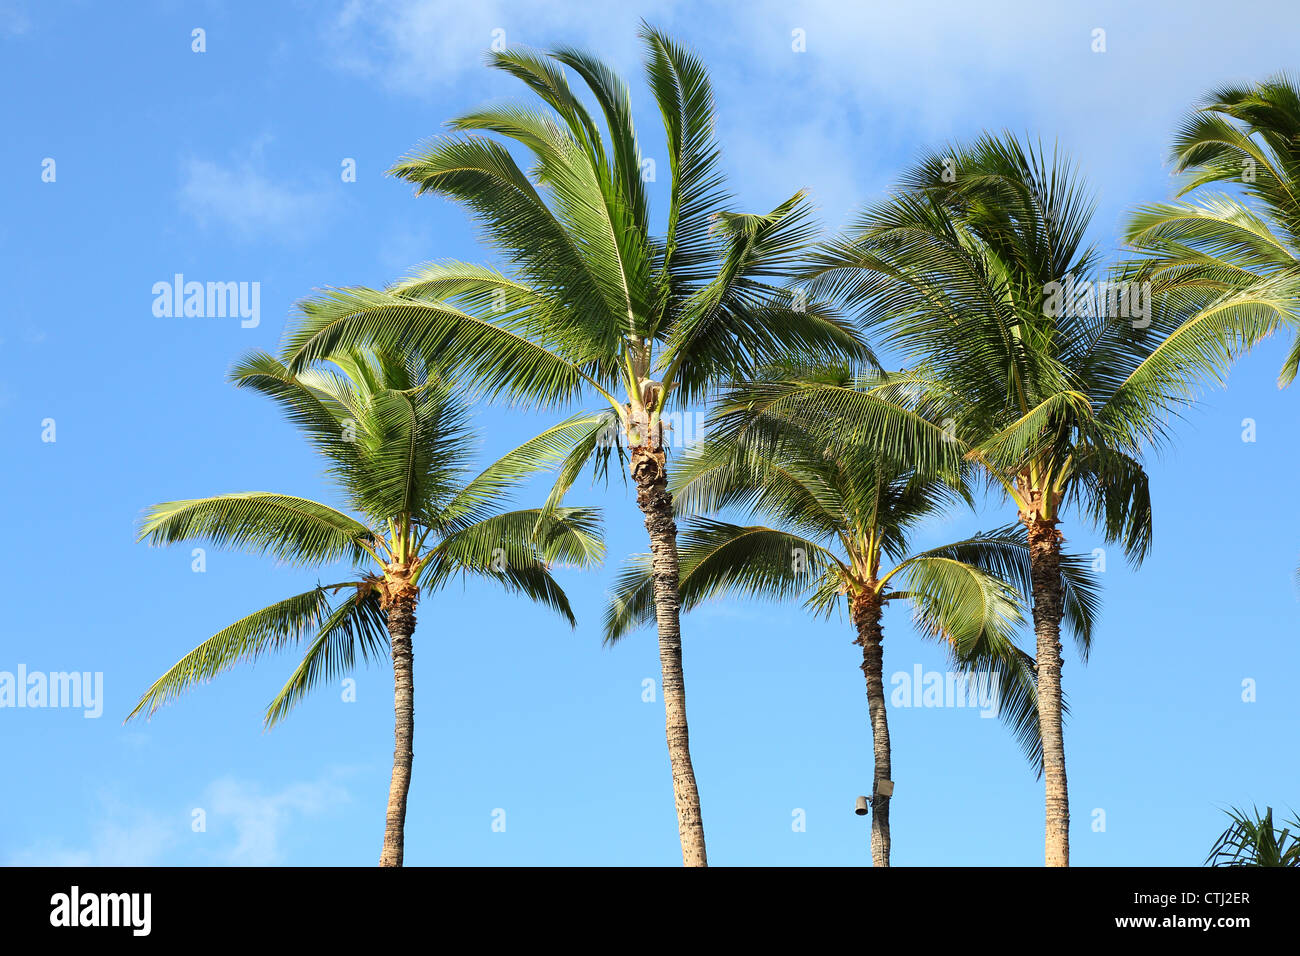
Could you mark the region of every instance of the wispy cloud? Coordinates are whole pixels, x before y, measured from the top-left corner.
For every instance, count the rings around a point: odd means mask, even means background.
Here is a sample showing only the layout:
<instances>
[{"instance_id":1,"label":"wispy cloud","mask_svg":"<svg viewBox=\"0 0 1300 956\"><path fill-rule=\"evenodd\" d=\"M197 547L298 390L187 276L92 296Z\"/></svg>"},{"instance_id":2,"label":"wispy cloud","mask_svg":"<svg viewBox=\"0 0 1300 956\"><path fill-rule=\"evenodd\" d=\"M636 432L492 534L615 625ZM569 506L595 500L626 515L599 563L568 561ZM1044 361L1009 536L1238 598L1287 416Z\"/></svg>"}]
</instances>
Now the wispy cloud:
<instances>
[{"instance_id":1,"label":"wispy cloud","mask_svg":"<svg viewBox=\"0 0 1300 956\"><path fill-rule=\"evenodd\" d=\"M1211 31L1183 5L1166 0L1144 5L1102 0L1084 6L1043 4L1032 0L988 0L980 5L924 0L901 5L847 3L842 0L807 0L795 6L779 0L757 0L728 32L700 30L683 23L683 37L707 49L728 128L754 132L738 174L761 185L764 179L746 174L750 157L763 176L812 185L833 226L848 208L881 192L920 150L983 130L1006 128L1064 146L1100 193L1099 228L1110 230L1124 209L1150 196L1152 183L1162 182L1169 137L1180 116L1210 87L1226 80L1261 77L1292 63L1292 42L1284 31L1260 32L1259 23L1282 19L1293 0L1261 0L1250 16L1219 17ZM802 31L802 52L795 52L792 31Z\"/></svg>"},{"instance_id":2,"label":"wispy cloud","mask_svg":"<svg viewBox=\"0 0 1300 956\"><path fill-rule=\"evenodd\" d=\"M468 72L482 68L484 55L496 44L540 46L562 43L582 46L599 42L600 53L617 61L636 54L635 25L640 16L652 17L673 7L667 0L642 3L635 12L607 4L558 4L551 0L486 0L457 6L451 16L445 0L347 0L329 21L324 32L326 48L335 67L375 80L392 91L419 96L435 96Z\"/></svg>"},{"instance_id":3,"label":"wispy cloud","mask_svg":"<svg viewBox=\"0 0 1300 956\"><path fill-rule=\"evenodd\" d=\"M152 866L162 864L167 854L177 843L183 830L180 821L154 811L131 808L110 795L100 795L100 807L85 845L71 846L59 841L42 839L15 853L6 861L10 866Z\"/></svg>"},{"instance_id":4,"label":"wispy cloud","mask_svg":"<svg viewBox=\"0 0 1300 956\"><path fill-rule=\"evenodd\" d=\"M233 834L234 844L219 851L221 860L232 865L253 866L277 865L284 862L282 839L285 830L298 819L319 814L348 801L350 796L338 783L330 779L292 785L277 792L266 792L260 785L225 777L213 783L206 793L209 815L209 832L214 832L214 826L220 826L222 834Z\"/></svg>"},{"instance_id":5,"label":"wispy cloud","mask_svg":"<svg viewBox=\"0 0 1300 956\"><path fill-rule=\"evenodd\" d=\"M496 3L487 2L461 6L455 17L448 17L445 6L405 0L371 3L349 0L331 21L325 34L335 65L358 75L379 80L383 85L400 92L429 94L456 77L459 73L481 63L482 53L491 44L491 31L498 19Z\"/></svg>"},{"instance_id":6,"label":"wispy cloud","mask_svg":"<svg viewBox=\"0 0 1300 956\"><path fill-rule=\"evenodd\" d=\"M315 234L328 214L333 201L328 191L307 189L288 179L285 173L272 178L261 158L261 145L254 145L249 158L226 164L192 157L183 164L179 197L182 207L194 216L201 226L220 225L242 237L295 241Z\"/></svg>"},{"instance_id":7,"label":"wispy cloud","mask_svg":"<svg viewBox=\"0 0 1300 956\"><path fill-rule=\"evenodd\" d=\"M129 806L116 795L101 793L86 841L79 846L56 840L40 839L6 857L5 864L23 866L152 866L202 862L244 866L280 865L286 861L285 841L293 827L304 819L324 814L350 801L350 795L335 773L315 781L301 782L270 790L255 782L229 777L219 778L205 788L195 807L182 807L167 811ZM204 826L198 833L193 829L194 811L202 810Z\"/></svg>"},{"instance_id":8,"label":"wispy cloud","mask_svg":"<svg viewBox=\"0 0 1300 956\"><path fill-rule=\"evenodd\" d=\"M31 29L31 21L23 6L13 0L0 0L0 36L13 37L24 35Z\"/></svg>"}]
</instances>

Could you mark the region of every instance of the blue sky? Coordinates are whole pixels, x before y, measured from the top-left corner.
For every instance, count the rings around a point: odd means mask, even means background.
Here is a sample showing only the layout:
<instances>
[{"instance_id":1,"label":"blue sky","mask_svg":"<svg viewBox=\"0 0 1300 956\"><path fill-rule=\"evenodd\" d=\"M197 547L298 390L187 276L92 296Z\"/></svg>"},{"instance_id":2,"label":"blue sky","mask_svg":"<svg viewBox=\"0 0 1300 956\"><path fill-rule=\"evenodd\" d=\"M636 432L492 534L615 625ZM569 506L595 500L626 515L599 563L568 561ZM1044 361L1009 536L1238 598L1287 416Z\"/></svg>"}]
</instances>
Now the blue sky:
<instances>
[{"instance_id":1,"label":"blue sky","mask_svg":"<svg viewBox=\"0 0 1300 956\"><path fill-rule=\"evenodd\" d=\"M0 709L10 783L0 795L0 863L373 865L380 845L392 747L391 673L381 666L358 672L356 702L327 687L272 733L261 731L261 711L296 663L286 655L235 670L143 722L120 723L142 691L182 653L233 619L315 583L317 575L209 548L204 573L193 572L189 548L154 550L134 543L133 523L152 502L246 489L326 496L319 463L266 402L225 385L226 369L247 348L275 349L294 300L323 285L379 284L430 258L486 259L460 208L412 195L382 170L451 116L488 99L516 95L515 82L480 66L496 29L512 44L591 46L630 77L647 156L661 150L640 73L634 26L643 14L698 49L713 68L727 168L741 206L763 210L807 186L833 229L856 203L876 198L924 146L1002 126L1057 142L1075 157L1099 194L1094 238L1111 248L1126 209L1170 193L1165 144L1181 113L1209 87L1293 67L1300 12L1289 3L1236 3L1231 14L1198 3L1076 4L1067 12L1036 3L785 4L431 3L0 3L5 143L0 153L0 260L7 300L0 337L0 432L7 455L0 481L9 544L0 559L11 596L0 637L0 672L103 672L103 716L87 720L79 709ZM1299 394L1275 387L1283 349L1275 341L1251 356L1178 428L1176 445L1150 464L1156 507L1155 551L1139 572L1109 555L1100 635L1087 667L1067 649L1067 746L1076 865L1199 864L1221 825L1222 804L1299 806L1297 590L1300 519L1289 495L1300 446ZM603 650L597 625L617 561L646 546L639 516L617 478L608 489L577 486L572 501L606 506L610 563L600 572L563 574L581 623L576 631L526 602L475 584L425 598L416 637L416 760L407 830L408 864L674 864L680 861L659 702L642 701L642 682L659 674L652 632ZM847 621L808 622L797 608L721 602L684 619L689 718L712 863L861 865L867 861L867 823L850 812L872 771L864 688ZM1036 865L1042 861L1042 791L1003 726L967 708L892 708L894 864ZM191 280L260 282L260 320L155 317L151 288L179 272ZM897 611L886 618L885 674L946 668ZM486 407L478 413L486 462L546 420ZM997 502L925 529L922 545L1011 520L1010 507ZM1089 552L1101 542L1073 519L1064 526L1069 548ZM194 28L205 30L206 53L192 52ZM664 161L650 198L665 200ZM341 179L345 159L356 160L356 182Z\"/></svg>"}]
</instances>

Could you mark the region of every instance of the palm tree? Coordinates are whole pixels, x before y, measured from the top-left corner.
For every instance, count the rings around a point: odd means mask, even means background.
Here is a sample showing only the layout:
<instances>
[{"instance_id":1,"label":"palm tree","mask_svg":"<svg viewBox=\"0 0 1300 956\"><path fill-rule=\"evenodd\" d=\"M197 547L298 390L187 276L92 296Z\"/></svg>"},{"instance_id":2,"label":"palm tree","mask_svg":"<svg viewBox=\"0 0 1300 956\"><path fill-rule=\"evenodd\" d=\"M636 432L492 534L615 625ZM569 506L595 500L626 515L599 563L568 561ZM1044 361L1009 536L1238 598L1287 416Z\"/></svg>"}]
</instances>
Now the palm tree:
<instances>
[{"instance_id":1,"label":"palm tree","mask_svg":"<svg viewBox=\"0 0 1300 956\"><path fill-rule=\"evenodd\" d=\"M239 662L307 641L304 658L266 710L267 727L278 723L310 690L390 647L394 673L395 751L380 866L401 866L404 854L404 826L412 767L414 718L413 639L419 599L463 575L482 575L557 611L572 626L575 622L568 600L548 569L554 561L586 567L604 558L597 511L584 508L502 510L514 485L550 460L537 442L525 443L468 481L474 434L468 426L468 410L448 379L413 359L401 361L386 353L334 357L331 370L313 369L295 376L270 354L252 353L231 371L234 384L272 397L329 463L329 475L342 487L353 515L307 498L263 492L230 494L156 504L144 515L139 538L157 546L198 539L268 555L295 566L326 566L345 559L358 567L341 582L319 586L247 615L197 646L154 682L127 718L155 710L193 685L210 679Z\"/></svg>"},{"instance_id":2,"label":"palm tree","mask_svg":"<svg viewBox=\"0 0 1300 956\"><path fill-rule=\"evenodd\" d=\"M801 598L809 613L829 615L844 597L862 654L875 758L872 798L871 856L875 867L889 867L891 846L889 814L893 783L883 675L882 616L891 601L910 605L922 635L946 641L955 666L966 672L966 687L982 678L998 695L999 716L1008 721L1032 761L1041 767L1041 749L1034 695L1033 660L1015 645L1014 633L1022 622L1020 596L1009 581L1029 582L1029 551L1012 528L913 553L907 541L917 525L957 502L973 503L965 482L929 478L861 446L848 446L831 455L818 438L778 420L761 421L761 411L738 440L713 440L689 456L679 467L673 490L679 508L705 515L737 506L770 524L743 526L705 517L691 518L684 533L680 595L685 609L724 593L775 599ZM613 642L648 620L652 612L653 564L644 555L622 574L606 616L606 642ZM1089 640L1097 592L1075 559L1062 563L1061 587L1081 639ZM826 370L819 379L846 388L862 387L847 371ZM748 404L752 389L742 385L722 404ZM771 440L749 440L771 423Z\"/></svg>"},{"instance_id":3,"label":"palm tree","mask_svg":"<svg viewBox=\"0 0 1300 956\"><path fill-rule=\"evenodd\" d=\"M1249 322L1230 343L1230 358L1283 324L1293 326L1300 317L1300 87L1295 79L1281 73L1257 84L1225 87L1210 93L1177 131L1171 153L1175 171L1186 175L1177 195L1189 200L1150 204L1133 213L1125 236L1139 257L1129 266L1133 278L1146 279L1190 320L1237 303L1250 303ZM1278 379L1281 385L1291 384L1300 368L1300 337L1294 339ZM1232 187L1232 192L1213 192L1212 187Z\"/></svg>"},{"instance_id":4,"label":"palm tree","mask_svg":"<svg viewBox=\"0 0 1300 956\"><path fill-rule=\"evenodd\" d=\"M814 228L807 199L799 192L763 216L729 211L714 133L713 99L707 72L698 58L650 26L643 25L647 80L663 119L671 177L665 230L652 234L649 203L652 161L642 156L631 114L629 89L613 70L588 54L565 47L544 55L522 49L494 53L489 63L521 80L541 102L477 109L450 122L456 133L418 148L390 170L422 193L441 195L466 205L506 264L504 270L455 262L435 263L387 289L336 288L303 303L301 320L288 338L284 359L294 371L336 351L367 343L409 347L477 382L481 394L519 404L557 408L594 395L605 410L570 417L547 433L559 460L559 478L547 507L553 506L588 464L605 469L620 438L650 541L668 746L684 864L707 866L699 793L690 754L678 610L678 556L663 433L673 418L701 400L715 383L792 350L824 357L867 354L851 326L822 305L793 296L777 284L812 237ZM568 83L565 66L579 76L603 115L603 129ZM522 148L533 163L526 173L505 143Z\"/></svg>"},{"instance_id":5,"label":"palm tree","mask_svg":"<svg viewBox=\"0 0 1300 956\"><path fill-rule=\"evenodd\" d=\"M1076 172L1065 159L1002 133L927 156L908 172L895 195L862 211L847 235L822 246L803 273L810 289L852 305L867 328L884 330L884 344L900 349L915 367L863 392L831 387L772 389L763 399L771 409L814 423L834 417L841 436L872 436L873 443L925 468L957 452L980 466L992 486L1015 504L1030 556L1040 729L1044 754L1046 863L1069 865L1069 809L1062 724L1060 623L1066 607L1061 587L1061 516L1072 508L1136 564L1148 553L1152 533L1149 483L1140 460L1144 450L1166 438L1169 418L1193 398L1198 375L1221 366L1227 341L1254 334L1252 305L1244 298L1188 323L1171 302L1114 279L1100 279L1100 254L1086 239L1093 207ZM903 428L888 412L907 395L918 396L917 417ZM1088 644L1079 641L1080 657L1086 661Z\"/></svg>"},{"instance_id":6,"label":"palm tree","mask_svg":"<svg viewBox=\"0 0 1300 956\"><path fill-rule=\"evenodd\" d=\"M1277 831L1273 823L1273 810L1269 806L1261 817L1256 807L1249 813L1235 807L1226 811L1232 823L1219 837L1204 863L1216 867L1300 867L1300 820L1289 821L1284 829Z\"/></svg>"}]
</instances>

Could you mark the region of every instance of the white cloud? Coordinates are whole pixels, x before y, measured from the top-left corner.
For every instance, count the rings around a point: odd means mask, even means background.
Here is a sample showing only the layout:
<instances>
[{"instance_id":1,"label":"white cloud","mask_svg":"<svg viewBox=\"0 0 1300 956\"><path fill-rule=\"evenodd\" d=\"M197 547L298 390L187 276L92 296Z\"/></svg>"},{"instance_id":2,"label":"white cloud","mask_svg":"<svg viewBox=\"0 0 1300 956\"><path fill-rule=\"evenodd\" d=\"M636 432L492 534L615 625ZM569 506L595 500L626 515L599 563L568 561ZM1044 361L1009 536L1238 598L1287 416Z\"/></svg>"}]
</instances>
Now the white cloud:
<instances>
[{"instance_id":1,"label":"white cloud","mask_svg":"<svg viewBox=\"0 0 1300 956\"><path fill-rule=\"evenodd\" d=\"M759 0L729 33L685 28L683 38L705 48L728 127L750 129L761 183L781 170L823 199L831 225L848 205L878 197L904 164L925 148L984 129L1040 136L1048 146L1058 140L1101 196L1097 227L1110 233L1125 210L1166 183L1163 163L1173 128L1181 116L1209 88L1226 80L1260 78L1292 62L1292 30L1259 31L1260 22L1296 23L1292 0L1265 0L1252 15L1219 18L1211 30L1190 7L1167 0L1143 5L1103 0L1082 7L1027 0L991 0L976 5L946 0L915 0L906 4L849 3L842 0L809 0L796 6L776 0ZM792 52L790 30L805 30L807 53ZM1093 30L1105 30L1105 52L1093 52ZM732 165L749 181L743 162Z\"/></svg>"},{"instance_id":2,"label":"white cloud","mask_svg":"<svg viewBox=\"0 0 1300 956\"><path fill-rule=\"evenodd\" d=\"M209 833L221 836L233 831L234 844L219 851L220 858L231 865L252 866L276 865L283 862L282 838L287 827L300 817L317 815L347 801L350 797L343 788L330 780L295 784L275 793L265 793L259 785L231 778L224 778L214 782L208 789L205 798Z\"/></svg>"},{"instance_id":3,"label":"white cloud","mask_svg":"<svg viewBox=\"0 0 1300 956\"><path fill-rule=\"evenodd\" d=\"M636 23L641 16L651 17L673 5L663 0L641 4L636 11L622 10L611 4L556 3L552 0L482 0L450 6L443 0L347 0L325 28L325 43L335 67L376 80L394 92L420 96L436 95L468 72L482 71L484 56L498 38L508 46L598 45L601 55L616 61L637 55Z\"/></svg>"},{"instance_id":4,"label":"white cloud","mask_svg":"<svg viewBox=\"0 0 1300 956\"><path fill-rule=\"evenodd\" d=\"M476 64L491 41L491 30L497 19L494 3L464 4L453 18L437 5L414 2L383 2L372 4L349 0L331 24L327 36L336 66L351 72L380 80L386 87L409 93L432 93L435 88Z\"/></svg>"},{"instance_id":5,"label":"white cloud","mask_svg":"<svg viewBox=\"0 0 1300 956\"><path fill-rule=\"evenodd\" d=\"M98 810L91 822L88 840L82 845L70 844L60 839L41 839L9 855L5 864L21 866L156 866L198 861L251 866L279 865L285 862L284 842L289 829L304 818L320 815L350 801L350 796L335 773L319 780L296 783L269 792L256 783L228 777L211 782L196 805L205 812L205 831L196 833L192 828L194 807L182 807L164 811L129 807L113 794L100 794Z\"/></svg>"},{"instance_id":6,"label":"white cloud","mask_svg":"<svg viewBox=\"0 0 1300 956\"><path fill-rule=\"evenodd\" d=\"M283 176L274 179L261 170L260 147L254 146L254 159L225 165L209 160L192 158L184 163L179 197L182 206L205 227L215 223L227 227L243 238L268 238L278 240L298 240L314 234L328 213L332 201L329 193L305 189Z\"/></svg>"},{"instance_id":7,"label":"white cloud","mask_svg":"<svg viewBox=\"0 0 1300 956\"><path fill-rule=\"evenodd\" d=\"M31 21L24 8L19 4L10 0L0 0L0 36L14 37L26 34L31 27Z\"/></svg>"},{"instance_id":8,"label":"white cloud","mask_svg":"<svg viewBox=\"0 0 1300 956\"><path fill-rule=\"evenodd\" d=\"M182 831L181 822L152 811L128 808L111 796L101 795L99 813L92 825L88 844L81 846L70 846L58 840L41 840L11 856L7 864L20 866L153 866L162 864L167 853L177 842Z\"/></svg>"}]
</instances>

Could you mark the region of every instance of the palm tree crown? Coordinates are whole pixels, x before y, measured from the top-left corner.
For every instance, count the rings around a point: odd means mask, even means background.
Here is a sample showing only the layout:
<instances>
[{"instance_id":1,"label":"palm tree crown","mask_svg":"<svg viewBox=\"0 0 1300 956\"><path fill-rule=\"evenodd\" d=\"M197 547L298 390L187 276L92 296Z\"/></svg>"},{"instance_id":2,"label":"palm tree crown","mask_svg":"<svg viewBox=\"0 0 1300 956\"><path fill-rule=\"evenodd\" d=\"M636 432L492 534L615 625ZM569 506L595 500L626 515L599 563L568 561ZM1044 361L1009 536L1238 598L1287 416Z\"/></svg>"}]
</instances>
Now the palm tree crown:
<instances>
[{"instance_id":1,"label":"palm tree crown","mask_svg":"<svg viewBox=\"0 0 1300 956\"><path fill-rule=\"evenodd\" d=\"M554 609L574 625L570 603L549 569L556 562L590 566L604 557L595 510L582 508L504 510L512 487L548 460L544 440L527 442L471 479L472 438L467 409L450 380L414 358L399 359L383 351L333 357L333 367L292 374L274 357L255 352L233 369L233 382L275 399L326 460L355 515L309 499L274 493L241 493L157 504L145 514L139 537L156 545L198 539L275 557L293 565L326 565L348 560L357 567L343 580L298 594L246 616L198 645L153 683L128 717L155 710L193 685L225 671L239 661L306 642L304 658L266 710L268 726L281 720L309 691L388 647L393 661L396 745L381 865L401 866L404 854L404 827L413 756L414 692L412 639L421 592L435 592L455 577L470 574L487 577Z\"/></svg>"},{"instance_id":2,"label":"palm tree crown","mask_svg":"<svg viewBox=\"0 0 1300 956\"><path fill-rule=\"evenodd\" d=\"M357 572L344 582L320 586L243 618L196 647L153 684L129 716L154 711L192 686L243 660L311 638L301 664L267 710L268 725L280 721L307 692L387 644L383 611L389 595L403 585L434 592L462 573L487 577L554 609L573 625L574 618L566 596L549 571L554 561L586 567L604 558L596 509L564 508L539 524L540 509L502 511L512 487L532 470L533 448L523 445L470 480L468 470L475 447L466 408L446 379L429 375L418 362L401 363L389 357L334 358L337 371L309 371L294 377L275 358L258 352L233 369L233 382L274 398L330 464L328 473L340 484L356 517L310 499L275 493L238 493L163 503L148 510L141 524L140 538L158 546L198 539L273 557L290 565L321 566L349 560Z\"/></svg>"},{"instance_id":3,"label":"palm tree crown","mask_svg":"<svg viewBox=\"0 0 1300 956\"><path fill-rule=\"evenodd\" d=\"M1139 209L1130 219L1126 237L1139 258L1130 266L1135 276L1151 279L1159 293L1191 322L1212 325L1225 310L1238 316L1239 325L1225 343L1226 361L1285 324L1293 329L1300 318L1300 88L1294 78L1281 74L1255 84L1225 87L1211 92L1179 128L1171 151L1175 172L1186 174L1179 190L1180 201L1150 204ZM1300 369L1300 338L1294 339L1278 380L1289 385Z\"/></svg>"},{"instance_id":4,"label":"palm tree crown","mask_svg":"<svg viewBox=\"0 0 1300 956\"><path fill-rule=\"evenodd\" d=\"M544 55L521 49L493 53L489 65L519 78L542 105L509 104L476 109L448 123L456 133L419 147L389 171L416 186L417 194L438 194L464 204L483 227L483 239L502 254L508 270L450 261L431 264L385 290L337 289L307 301L286 346L285 361L295 369L341 348L368 342L409 347L465 372L488 394L556 406L594 391L624 423L655 428L668 405L701 400L711 384L790 353L864 356L867 350L852 328L832 310L781 288L781 281L815 233L810 204L800 191L765 215L730 211L714 130L713 95L704 65L688 51L649 26L643 28L648 82L662 116L671 174L664 233L652 233L646 166L632 120L629 89L611 68L578 49L561 48ZM603 114L605 133L567 81L565 65L581 78ZM533 163L525 172L505 143L522 146Z\"/></svg>"}]
</instances>

